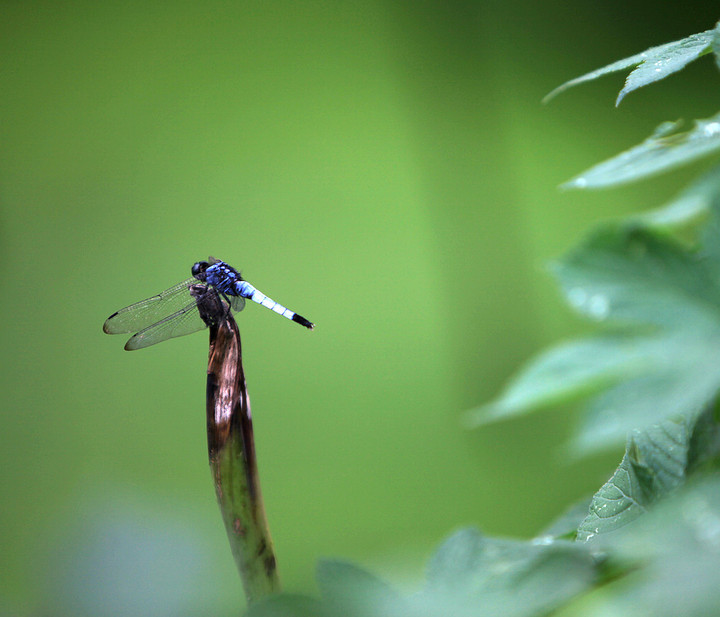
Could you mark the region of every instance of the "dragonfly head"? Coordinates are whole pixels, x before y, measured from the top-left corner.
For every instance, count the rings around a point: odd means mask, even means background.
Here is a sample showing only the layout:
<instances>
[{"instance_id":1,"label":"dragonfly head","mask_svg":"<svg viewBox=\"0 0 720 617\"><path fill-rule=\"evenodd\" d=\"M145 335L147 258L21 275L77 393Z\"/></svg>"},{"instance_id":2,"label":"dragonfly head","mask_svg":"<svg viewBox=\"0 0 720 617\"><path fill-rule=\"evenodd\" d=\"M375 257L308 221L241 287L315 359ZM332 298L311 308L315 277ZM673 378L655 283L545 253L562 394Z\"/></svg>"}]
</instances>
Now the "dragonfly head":
<instances>
[{"instance_id":1,"label":"dragonfly head","mask_svg":"<svg viewBox=\"0 0 720 617\"><path fill-rule=\"evenodd\" d=\"M195 263L192 267L191 272L194 277L200 281L204 282L206 279L206 271L210 264L205 261L201 261Z\"/></svg>"}]
</instances>

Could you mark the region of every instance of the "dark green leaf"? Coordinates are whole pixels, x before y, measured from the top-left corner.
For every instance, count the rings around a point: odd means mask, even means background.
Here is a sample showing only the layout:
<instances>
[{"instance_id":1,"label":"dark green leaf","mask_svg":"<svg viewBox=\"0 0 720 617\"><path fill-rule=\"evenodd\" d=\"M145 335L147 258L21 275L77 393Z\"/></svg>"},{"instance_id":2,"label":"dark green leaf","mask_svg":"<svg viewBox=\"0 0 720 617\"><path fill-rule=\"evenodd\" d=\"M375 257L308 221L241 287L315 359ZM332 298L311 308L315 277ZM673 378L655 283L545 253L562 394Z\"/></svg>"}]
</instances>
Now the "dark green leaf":
<instances>
[{"instance_id":1,"label":"dark green leaf","mask_svg":"<svg viewBox=\"0 0 720 617\"><path fill-rule=\"evenodd\" d=\"M696 472L707 467L717 467L720 460L720 424L717 420L717 402L698 418L692 433L688 449L687 462L688 472Z\"/></svg>"},{"instance_id":2,"label":"dark green leaf","mask_svg":"<svg viewBox=\"0 0 720 617\"><path fill-rule=\"evenodd\" d=\"M652 135L640 144L591 168L564 184L562 188L604 188L629 183L668 171L690 163L720 150L720 113L710 118L695 121L695 126L687 132L675 132L680 123L662 123Z\"/></svg>"},{"instance_id":3,"label":"dark green leaf","mask_svg":"<svg viewBox=\"0 0 720 617\"><path fill-rule=\"evenodd\" d=\"M643 52L611 64L569 81L549 93L542 101L546 102L573 86L593 80L610 73L636 66L627 78L624 88L620 92L616 101L616 106L630 92L641 87L660 80L681 69L694 60L710 51L714 30L709 30L683 39L648 49Z\"/></svg>"},{"instance_id":4,"label":"dark green leaf","mask_svg":"<svg viewBox=\"0 0 720 617\"><path fill-rule=\"evenodd\" d=\"M590 504L589 513L578 527L577 540L588 540L597 535L616 530L645 513L650 505L683 482L687 471L691 431L687 419L675 421L668 420L643 431L634 431L630 437L623 460L611 478L595 495Z\"/></svg>"}]
</instances>

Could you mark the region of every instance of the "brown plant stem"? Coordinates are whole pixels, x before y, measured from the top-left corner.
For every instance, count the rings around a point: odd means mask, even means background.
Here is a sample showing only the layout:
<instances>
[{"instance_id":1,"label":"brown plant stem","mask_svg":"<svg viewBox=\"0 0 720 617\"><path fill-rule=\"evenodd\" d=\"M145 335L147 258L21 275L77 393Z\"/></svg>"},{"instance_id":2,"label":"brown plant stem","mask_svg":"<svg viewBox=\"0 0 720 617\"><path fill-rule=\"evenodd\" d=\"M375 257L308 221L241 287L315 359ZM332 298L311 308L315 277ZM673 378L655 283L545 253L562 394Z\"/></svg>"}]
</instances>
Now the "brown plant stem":
<instances>
[{"instance_id":1,"label":"brown plant stem","mask_svg":"<svg viewBox=\"0 0 720 617\"><path fill-rule=\"evenodd\" d=\"M276 566L276 561L261 494L254 443L250 405L242 363L241 342L237 325L229 310L214 290L199 285L190 290L196 299L200 313L210 328L210 345L207 375L207 426L209 459L217 497L233 555L240 573L248 605L269 594L281 591Z\"/></svg>"}]
</instances>

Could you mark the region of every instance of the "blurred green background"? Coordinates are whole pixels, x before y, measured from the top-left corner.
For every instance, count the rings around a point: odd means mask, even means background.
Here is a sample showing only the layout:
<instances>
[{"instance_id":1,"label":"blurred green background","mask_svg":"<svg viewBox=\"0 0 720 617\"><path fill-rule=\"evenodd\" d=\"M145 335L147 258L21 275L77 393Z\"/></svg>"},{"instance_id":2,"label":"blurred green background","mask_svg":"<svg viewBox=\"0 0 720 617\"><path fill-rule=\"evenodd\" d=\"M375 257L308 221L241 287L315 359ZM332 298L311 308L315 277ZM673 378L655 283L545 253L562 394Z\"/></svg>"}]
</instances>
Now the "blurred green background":
<instances>
[{"instance_id":1,"label":"blurred green background","mask_svg":"<svg viewBox=\"0 0 720 617\"><path fill-rule=\"evenodd\" d=\"M0 447L4 498L0 514L0 615L231 615L242 605L241 590L215 501L206 459L204 400L207 337L200 333L132 354L122 351L123 339L101 333L107 314L186 278L193 262L212 254L234 265L262 291L317 323L311 333L253 304L239 315L264 495L285 589L312 593L314 562L329 555L355 561L403 587L416 581L433 546L457 527L473 523L488 533L528 537L574 501L597 488L618 460L619 452L567 464L559 453L574 421L569 409L469 432L461 427L462 412L491 398L520 363L548 343L584 330L562 303L544 267L598 220L661 203L698 170L683 171L639 187L589 195L557 192L558 183L641 140L661 121L708 116L718 110L706 92L717 72L709 59L612 107L623 77L608 77L541 106L542 96L565 80L648 47L711 28L717 17L715 3L565 2L374 2L1 2L0 6L0 248L8 289L1 295L3 408Z\"/></svg>"}]
</instances>

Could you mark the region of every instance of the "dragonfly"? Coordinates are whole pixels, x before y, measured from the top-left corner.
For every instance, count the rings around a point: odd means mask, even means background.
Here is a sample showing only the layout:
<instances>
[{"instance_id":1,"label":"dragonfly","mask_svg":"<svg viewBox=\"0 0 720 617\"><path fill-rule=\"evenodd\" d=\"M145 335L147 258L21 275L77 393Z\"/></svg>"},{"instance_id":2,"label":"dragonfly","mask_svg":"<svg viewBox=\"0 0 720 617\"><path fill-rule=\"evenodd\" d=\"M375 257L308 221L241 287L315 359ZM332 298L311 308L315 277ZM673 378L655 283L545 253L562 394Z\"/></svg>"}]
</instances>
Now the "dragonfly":
<instances>
[{"instance_id":1,"label":"dragonfly","mask_svg":"<svg viewBox=\"0 0 720 617\"><path fill-rule=\"evenodd\" d=\"M221 260L209 256L208 261L197 261L191 268L192 277L154 296L128 306L112 314L104 323L103 332L110 334L136 333L127 341L124 348L129 351L144 348L172 338L186 335L203 329L208 325L198 308L198 298L207 293L218 294L218 301L229 311L240 312L244 307L247 298L311 330L315 325L305 318L274 301L241 277L240 272Z\"/></svg>"}]
</instances>

